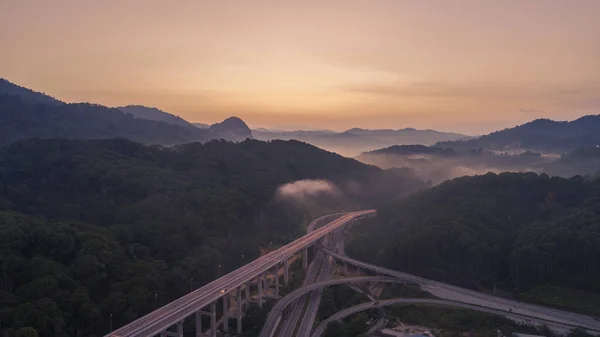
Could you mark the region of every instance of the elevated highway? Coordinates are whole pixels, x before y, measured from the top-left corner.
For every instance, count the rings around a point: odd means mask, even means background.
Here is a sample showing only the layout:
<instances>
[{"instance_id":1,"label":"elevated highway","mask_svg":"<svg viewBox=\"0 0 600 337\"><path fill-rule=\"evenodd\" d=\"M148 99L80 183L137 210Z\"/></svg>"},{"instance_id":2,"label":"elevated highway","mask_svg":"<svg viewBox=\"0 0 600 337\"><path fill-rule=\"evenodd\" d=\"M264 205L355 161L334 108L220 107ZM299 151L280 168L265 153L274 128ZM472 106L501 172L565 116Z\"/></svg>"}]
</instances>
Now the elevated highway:
<instances>
[{"instance_id":1,"label":"elevated highway","mask_svg":"<svg viewBox=\"0 0 600 337\"><path fill-rule=\"evenodd\" d=\"M242 311L249 303L256 302L261 307L270 281L275 283L275 296L279 295L279 275L268 281L267 275L284 269L284 283L288 281L288 260L299 252L303 252L303 268L307 269L307 249L323 238L341 228L358 220L376 215L375 209L324 216L321 221L330 221L325 225L286 245L275 251L269 253L232 272L106 335L105 337L148 337L158 335L162 337L183 337L183 322L188 317L195 316L196 336L208 335L215 336L220 325L225 333L229 332L230 319L237 319L237 333L242 334ZM286 307L300 296L305 296L307 292L333 284L368 281L375 282L410 282L418 284L425 290L442 299L499 312L512 314L600 332L600 321L588 316L523 303L493 296L373 265L340 254L318 245L327 260L333 259L344 264L371 271L385 276L366 276L351 278L327 280L308 285L291 293L280 300L268 316L264 328L261 332L262 337L272 337ZM202 316L210 317L210 327L204 331L202 325ZM230 313L229 304L232 297L236 303L235 315ZM222 300L222 312L217 321L217 303ZM258 296L250 298L250 287L256 287Z\"/></svg>"},{"instance_id":2,"label":"elevated highway","mask_svg":"<svg viewBox=\"0 0 600 337\"><path fill-rule=\"evenodd\" d=\"M299 329L302 329L302 325L307 323L306 314L308 311L310 306L313 305L316 298L320 299L320 293L316 295L316 291L302 297L290 304L289 313L285 316L280 325L277 332L277 336L285 337L293 336L295 331L298 327L299 321L301 326ZM318 251L309 266L302 284L302 286L305 286L316 281L321 277L322 265L324 261L324 255L322 252ZM346 213L337 213L318 218L312 221L307 227L306 232L309 233L313 231L320 226L324 225L326 221L330 221ZM326 237L319 241L325 243ZM310 328L312 330L312 322Z\"/></svg>"},{"instance_id":3,"label":"elevated highway","mask_svg":"<svg viewBox=\"0 0 600 337\"><path fill-rule=\"evenodd\" d=\"M233 291L240 308L242 304L242 289L246 290L246 301L248 301L250 283L255 281L259 295L259 302L262 306L262 298L264 287L265 273L273 268L279 268L283 263L287 275L287 262L294 254L307 248L326 235L345 225L376 214L375 209L346 213L322 227L315 230L275 251L271 252L228 274L150 313L110 333L105 337L132 337L136 336L145 337L157 335L165 336L170 335L183 336L183 320L192 315L196 315L197 330L201 328L201 316L205 315L211 318L210 334L216 336L217 321L216 316L216 302L222 298L224 308L223 313L224 319L219 320L223 325L223 331L229 331L229 321L227 304ZM171 333L166 330L172 326L176 327L177 332ZM241 315L237 316L239 332L241 329ZM210 306L209 312L203 310Z\"/></svg>"}]
</instances>

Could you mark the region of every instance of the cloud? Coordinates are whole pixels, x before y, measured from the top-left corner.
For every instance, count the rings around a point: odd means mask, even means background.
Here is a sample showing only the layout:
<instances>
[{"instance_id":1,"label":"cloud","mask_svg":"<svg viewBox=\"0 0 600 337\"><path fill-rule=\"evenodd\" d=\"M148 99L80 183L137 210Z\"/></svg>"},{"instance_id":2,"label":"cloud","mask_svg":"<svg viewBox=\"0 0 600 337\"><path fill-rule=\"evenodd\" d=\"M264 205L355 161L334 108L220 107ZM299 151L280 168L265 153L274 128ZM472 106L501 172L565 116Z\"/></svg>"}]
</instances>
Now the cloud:
<instances>
[{"instance_id":1,"label":"cloud","mask_svg":"<svg viewBox=\"0 0 600 337\"><path fill-rule=\"evenodd\" d=\"M463 82L441 81L421 81L410 83L366 83L344 86L339 89L343 91L376 95L404 97L464 97L468 98L481 97L503 98L501 97L548 99L556 98L560 99L583 100L598 99L597 92L600 87L600 83L577 83L547 84L528 82Z\"/></svg>"},{"instance_id":2,"label":"cloud","mask_svg":"<svg viewBox=\"0 0 600 337\"><path fill-rule=\"evenodd\" d=\"M443 97L460 96L476 93L478 90L480 93L483 87L464 84L456 84L437 82L418 82L404 85L396 84L364 84L348 86L343 87L343 89L352 92L390 96L413 97Z\"/></svg>"},{"instance_id":3,"label":"cloud","mask_svg":"<svg viewBox=\"0 0 600 337\"><path fill-rule=\"evenodd\" d=\"M339 188L334 184L326 180L318 180L306 179L288 183L279 187L276 193L277 197L282 198L293 199L301 201L314 197L325 195L337 196L341 194Z\"/></svg>"},{"instance_id":4,"label":"cloud","mask_svg":"<svg viewBox=\"0 0 600 337\"><path fill-rule=\"evenodd\" d=\"M520 107L519 112L524 113L537 113L541 111L535 110L537 109L527 108L521 108Z\"/></svg>"}]
</instances>

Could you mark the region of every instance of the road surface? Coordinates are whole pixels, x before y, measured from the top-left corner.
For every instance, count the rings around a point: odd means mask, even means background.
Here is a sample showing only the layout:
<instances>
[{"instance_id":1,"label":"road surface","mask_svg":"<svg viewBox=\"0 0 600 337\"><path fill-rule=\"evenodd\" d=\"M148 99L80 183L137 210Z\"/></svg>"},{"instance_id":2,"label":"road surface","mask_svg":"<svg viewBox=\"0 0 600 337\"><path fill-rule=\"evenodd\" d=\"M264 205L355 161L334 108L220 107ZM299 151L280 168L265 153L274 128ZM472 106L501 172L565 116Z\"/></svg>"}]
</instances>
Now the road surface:
<instances>
[{"instance_id":1,"label":"road surface","mask_svg":"<svg viewBox=\"0 0 600 337\"><path fill-rule=\"evenodd\" d=\"M295 336L300 337L310 336L318 311L323 289L324 288L319 288L310 292L307 299L303 317L300 318L300 325ZM328 280L331 276L331 261L329 261L323 257L323 262L319 271L316 282ZM293 335L287 335L284 337L289 337ZM324 255L321 251L319 254Z\"/></svg>"},{"instance_id":2,"label":"road surface","mask_svg":"<svg viewBox=\"0 0 600 337\"><path fill-rule=\"evenodd\" d=\"M281 337L289 337L293 336L299 322L303 316L305 306L307 299L311 294L302 296L292 303L288 309L289 313L283 318L277 335ZM302 288L317 281L324 259L324 254L319 251L310 265L306 276L302 284Z\"/></svg>"},{"instance_id":3,"label":"road surface","mask_svg":"<svg viewBox=\"0 0 600 337\"><path fill-rule=\"evenodd\" d=\"M308 297L312 299L312 292L308 295L300 298L291 304L287 309L289 313L282 319L277 335L281 337L290 337L294 335L299 322L304 322L306 302ZM324 254L319 250L310 264L302 284L302 287L315 282L319 280L321 266L324 260ZM306 231L309 233L322 226L327 222L346 213L337 213L334 214L323 216L312 221L307 227Z\"/></svg>"},{"instance_id":4,"label":"road surface","mask_svg":"<svg viewBox=\"0 0 600 337\"><path fill-rule=\"evenodd\" d=\"M277 333L278 337L309 336L315 320L323 289L319 288L300 298L291 304L287 309L288 313L282 320ZM310 264L307 274L302 285L303 286L326 279L330 273L331 265L329 261L325 261L323 253L319 250L314 259ZM336 249L343 245L343 235L340 241L340 235L334 235L338 233L342 230L337 230L330 235L333 241L328 240L327 237L320 240L325 247ZM311 222L307 228L307 234L324 224L323 220L327 221L335 217L338 217L346 213L339 213L319 218Z\"/></svg>"}]
</instances>

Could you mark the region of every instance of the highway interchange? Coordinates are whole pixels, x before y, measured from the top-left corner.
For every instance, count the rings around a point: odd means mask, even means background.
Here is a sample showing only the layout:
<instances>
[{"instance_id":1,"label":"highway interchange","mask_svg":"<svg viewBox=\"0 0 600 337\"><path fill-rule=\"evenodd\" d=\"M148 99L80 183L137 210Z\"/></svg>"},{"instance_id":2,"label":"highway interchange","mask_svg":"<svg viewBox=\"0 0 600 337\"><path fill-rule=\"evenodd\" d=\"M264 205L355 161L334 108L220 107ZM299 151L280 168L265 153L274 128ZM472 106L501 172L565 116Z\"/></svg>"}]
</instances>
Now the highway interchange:
<instances>
[{"instance_id":1,"label":"highway interchange","mask_svg":"<svg viewBox=\"0 0 600 337\"><path fill-rule=\"evenodd\" d=\"M377 302L368 302L344 310L358 312L381 306L385 306L395 304L425 304L450 307L457 307L490 313L504 316L519 321L541 325L543 324L558 327L564 330L578 327L586 329L592 333L600 334L600 322L587 326L577 322L572 322L567 319L563 320L553 317L549 319L542 318L543 315L529 315L507 310L496 309L478 305L456 301L444 300L422 299L394 299L390 300L384 300ZM268 316L260 336L267 337L276 327L285 308L291 303L297 299L316 289L338 284L368 282L395 283L404 283L403 279L386 276L357 276L351 277L335 278L310 284L304 287L297 289L281 299L272 309Z\"/></svg>"},{"instance_id":2,"label":"highway interchange","mask_svg":"<svg viewBox=\"0 0 600 337\"><path fill-rule=\"evenodd\" d=\"M515 313L574 326L600 331L600 321L592 317L575 313L534 305L507 299L435 281L409 274L385 268L350 258L344 255L338 254L323 247L323 251L337 260L345 262L352 265L384 275L390 276L420 285L422 289L439 298L472 304L493 309L505 311L511 311Z\"/></svg>"},{"instance_id":3,"label":"highway interchange","mask_svg":"<svg viewBox=\"0 0 600 337\"><path fill-rule=\"evenodd\" d=\"M328 285L362 281L395 282L410 282L418 284L425 290L440 298L459 304L463 307L481 308L485 311L507 316L522 317L600 332L600 321L588 316L548 308L505 299L392 270L376 266L338 254L321 246L322 260L330 260L324 256L330 256L336 260L387 276L373 277L366 276L340 279L321 279L317 282L298 289L282 298L268 315L261 337L272 337L275 328L281 321L283 310L292 302L312 291L323 288ZM105 337L130 337L134 336L145 337L157 335L191 315L214 303L225 295L250 282L274 267L278 267L296 253L316 243L328 234L332 233L346 225L366 216L376 215L375 209L342 214L336 219L275 251L271 252L228 274L116 330ZM315 317L309 317L310 324L306 323L300 332L307 337ZM330 261L325 261L317 271L325 271L329 276L330 270L321 268L329 265ZM317 302L318 308L318 299L311 299L311 303ZM313 277L317 281L318 272Z\"/></svg>"}]
</instances>

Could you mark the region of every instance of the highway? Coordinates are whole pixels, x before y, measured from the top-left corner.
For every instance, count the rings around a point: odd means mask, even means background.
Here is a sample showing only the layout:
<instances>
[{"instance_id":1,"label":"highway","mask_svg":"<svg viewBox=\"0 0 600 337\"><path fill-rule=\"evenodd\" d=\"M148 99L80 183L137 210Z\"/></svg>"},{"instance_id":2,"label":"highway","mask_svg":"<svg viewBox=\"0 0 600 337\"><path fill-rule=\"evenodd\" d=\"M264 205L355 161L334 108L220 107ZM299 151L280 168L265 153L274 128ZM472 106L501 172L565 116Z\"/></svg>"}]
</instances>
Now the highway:
<instances>
[{"instance_id":1,"label":"highway","mask_svg":"<svg viewBox=\"0 0 600 337\"><path fill-rule=\"evenodd\" d=\"M413 275L381 267L350 258L344 255L338 254L321 246L321 250L339 260L362 268L410 282L419 284L423 290L427 291L438 298L465 303L502 311L509 311L530 317L534 317L544 320L551 321L584 328L596 331L600 331L600 321L592 317L584 315L525 303L507 299L435 281L423 278Z\"/></svg>"},{"instance_id":2,"label":"highway","mask_svg":"<svg viewBox=\"0 0 600 337\"><path fill-rule=\"evenodd\" d=\"M329 233L363 216L376 214L376 210L364 210L366 211L351 212L343 215L324 226L311 232L300 238L243 266L236 270L142 317L110 333L106 337L128 337L139 336L144 337L156 335L168 327L181 321L188 316L216 301L229 292L252 280L264 272L282 263L297 252L309 246Z\"/></svg>"},{"instance_id":3,"label":"highway","mask_svg":"<svg viewBox=\"0 0 600 337\"><path fill-rule=\"evenodd\" d=\"M549 321L527 316L489 308L459 302L444 300L422 299L416 299L397 298L363 303L340 311L320 323L311 336L312 337L319 337L324 333L327 326L331 322L340 320L351 315L364 311L380 307L402 304L403 305L427 305L439 307L447 307L468 309L503 316L515 321L522 321L540 326L545 325L556 330L568 331L578 327L576 326ZM600 330L587 330L588 333L596 334L600 333Z\"/></svg>"},{"instance_id":4,"label":"highway","mask_svg":"<svg viewBox=\"0 0 600 337\"><path fill-rule=\"evenodd\" d=\"M289 313L282 320L279 331L278 336L285 337L293 336L297 326L303 315L304 310L307 298L307 296L310 297L312 293L311 293L306 296L302 296L297 300L290 304ZM324 260L324 254L319 251L310 265L308 271L302 284L302 288L317 281L321 268L321 266Z\"/></svg>"},{"instance_id":5,"label":"highway","mask_svg":"<svg viewBox=\"0 0 600 337\"><path fill-rule=\"evenodd\" d=\"M278 301L269 313L259 336L262 337L270 337L274 329L276 329L281 320L284 309L291 303L313 290L332 285L354 282L364 282L368 281L373 282L403 283L404 281L393 277L373 276L361 276L357 277L351 277L335 278L310 284L304 287L295 290Z\"/></svg>"},{"instance_id":6,"label":"highway","mask_svg":"<svg viewBox=\"0 0 600 337\"><path fill-rule=\"evenodd\" d=\"M304 312L304 316L300 318L300 325L297 334L294 336L301 337L310 336L318 310L323 291L323 288L319 288L310 292L308 296ZM319 251L319 253L323 256L322 260L323 260L317 276L316 282L327 280L331 277L331 270L332 264L329 259L325 258L323 253Z\"/></svg>"},{"instance_id":7,"label":"highway","mask_svg":"<svg viewBox=\"0 0 600 337\"><path fill-rule=\"evenodd\" d=\"M283 318L279 327L278 336L282 337L301 336L304 330L304 335L309 335L312 328L322 293L322 289L318 289L292 303L288 309L289 313ZM303 279L302 287L320 280L329 275L329 269L325 271L322 269L326 267L324 264L324 254L319 250L310 265L304 280ZM311 222L307 227L307 234L324 224L324 220L343 215L344 213L331 214L332 215L319 218ZM330 242L325 238L321 239L327 248ZM330 234L332 235L340 231L339 230ZM295 334L297 326L299 332ZM298 323L301 323L299 328Z\"/></svg>"}]
</instances>

